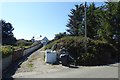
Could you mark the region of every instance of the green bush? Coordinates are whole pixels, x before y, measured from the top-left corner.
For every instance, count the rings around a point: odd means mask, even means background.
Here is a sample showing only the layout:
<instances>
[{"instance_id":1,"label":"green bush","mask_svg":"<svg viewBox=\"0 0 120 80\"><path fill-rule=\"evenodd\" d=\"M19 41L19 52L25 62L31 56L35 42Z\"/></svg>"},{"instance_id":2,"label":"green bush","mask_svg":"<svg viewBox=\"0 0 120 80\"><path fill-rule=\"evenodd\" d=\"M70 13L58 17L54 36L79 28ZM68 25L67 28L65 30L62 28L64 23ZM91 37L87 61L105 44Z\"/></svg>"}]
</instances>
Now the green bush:
<instances>
[{"instance_id":1,"label":"green bush","mask_svg":"<svg viewBox=\"0 0 120 80\"><path fill-rule=\"evenodd\" d=\"M4 58L10 55L14 52L14 50L12 46L3 46L2 49L2 58Z\"/></svg>"},{"instance_id":2,"label":"green bush","mask_svg":"<svg viewBox=\"0 0 120 80\"><path fill-rule=\"evenodd\" d=\"M110 44L113 46L117 53L116 52L116 56L115 54L112 56L116 57L116 59L119 63L120 61L120 41L119 41L114 44Z\"/></svg>"},{"instance_id":3,"label":"green bush","mask_svg":"<svg viewBox=\"0 0 120 80\"><path fill-rule=\"evenodd\" d=\"M85 47L84 49L85 44L83 43L85 43L85 39L84 37L74 36L67 36L49 43L45 48L46 49L51 49L53 45L55 45L57 46L53 49L58 50L63 47L66 48L71 56L76 60L79 65L98 65L111 63L113 59L115 59L116 54L117 56L115 48L106 42L98 40L94 40L87 38L87 53L85 53Z\"/></svg>"},{"instance_id":4,"label":"green bush","mask_svg":"<svg viewBox=\"0 0 120 80\"><path fill-rule=\"evenodd\" d=\"M114 53L116 53L115 49L110 45L107 43L100 41L95 41L91 40L94 42L89 42L87 52L89 52L83 55L82 56L81 61L80 59L81 63L79 64L90 65L101 65L111 63L113 59L116 59L111 55L117 55Z\"/></svg>"},{"instance_id":5,"label":"green bush","mask_svg":"<svg viewBox=\"0 0 120 80\"><path fill-rule=\"evenodd\" d=\"M35 42L30 46L35 46L39 44L39 42Z\"/></svg>"},{"instance_id":6,"label":"green bush","mask_svg":"<svg viewBox=\"0 0 120 80\"><path fill-rule=\"evenodd\" d=\"M45 48L46 49L51 49L53 45L57 45L58 46L54 49L57 50L58 50L64 47L65 48L67 49L70 55L76 59L82 54L83 54L85 50L84 49L84 42L85 38L84 37L72 36L67 36L65 37L64 37L55 41L52 42L48 44Z\"/></svg>"},{"instance_id":7,"label":"green bush","mask_svg":"<svg viewBox=\"0 0 120 80\"><path fill-rule=\"evenodd\" d=\"M29 42L26 40L18 40L16 43L16 45L21 47L26 46L30 46L34 43L33 42Z\"/></svg>"}]
</instances>

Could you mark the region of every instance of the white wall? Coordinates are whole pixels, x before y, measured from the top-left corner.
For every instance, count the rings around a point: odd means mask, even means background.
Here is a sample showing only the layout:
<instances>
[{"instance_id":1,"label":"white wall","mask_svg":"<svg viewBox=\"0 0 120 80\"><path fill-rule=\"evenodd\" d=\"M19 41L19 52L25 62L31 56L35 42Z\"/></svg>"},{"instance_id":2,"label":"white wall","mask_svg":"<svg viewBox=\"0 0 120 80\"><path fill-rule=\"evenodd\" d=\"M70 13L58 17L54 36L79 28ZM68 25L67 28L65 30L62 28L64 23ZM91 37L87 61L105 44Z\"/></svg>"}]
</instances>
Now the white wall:
<instances>
[{"instance_id":1,"label":"white wall","mask_svg":"<svg viewBox=\"0 0 120 80\"><path fill-rule=\"evenodd\" d=\"M2 70L6 69L12 62L12 55L11 55L7 57L2 59ZM37 49L42 45L40 44L38 45L37 45L28 49L24 50L23 55L24 56L29 53L35 50L36 49ZM1 70L1 66L0 68Z\"/></svg>"},{"instance_id":2,"label":"white wall","mask_svg":"<svg viewBox=\"0 0 120 80\"><path fill-rule=\"evenodd\" d=\"M40 44L35 46L24 50L23 55L24 56L29 53L30 53L37 49L42 45Z\"/></svg>"}]
</instances>

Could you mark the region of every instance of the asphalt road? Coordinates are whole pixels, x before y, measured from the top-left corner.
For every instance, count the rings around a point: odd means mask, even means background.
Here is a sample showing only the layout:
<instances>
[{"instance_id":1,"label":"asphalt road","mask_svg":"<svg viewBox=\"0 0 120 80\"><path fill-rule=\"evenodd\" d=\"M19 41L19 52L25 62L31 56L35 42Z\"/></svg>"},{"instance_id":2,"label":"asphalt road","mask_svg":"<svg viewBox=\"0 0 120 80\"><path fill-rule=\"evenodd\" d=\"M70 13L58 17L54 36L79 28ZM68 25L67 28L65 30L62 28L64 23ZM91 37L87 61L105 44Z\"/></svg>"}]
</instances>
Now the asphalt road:
<instances>
[{"instance_id":1,"label":"asphalt road","mask_svg":"<svg viewBox=\"0 0 120 80\"><path fill-rule=\"evenodd\" d=\"M89 67L85 67L73 68L75 69L71 68L67 68L64 70L59 71L55 72L48 73L44 74L36 73L37 72L29 73L19 73L17 77L22 78L118 78L118 65L120 64L117 63L115 64L114 64L106 66L101 66ZM14 75L13 77L15 78Z\"/></svg>"}]
</instances>

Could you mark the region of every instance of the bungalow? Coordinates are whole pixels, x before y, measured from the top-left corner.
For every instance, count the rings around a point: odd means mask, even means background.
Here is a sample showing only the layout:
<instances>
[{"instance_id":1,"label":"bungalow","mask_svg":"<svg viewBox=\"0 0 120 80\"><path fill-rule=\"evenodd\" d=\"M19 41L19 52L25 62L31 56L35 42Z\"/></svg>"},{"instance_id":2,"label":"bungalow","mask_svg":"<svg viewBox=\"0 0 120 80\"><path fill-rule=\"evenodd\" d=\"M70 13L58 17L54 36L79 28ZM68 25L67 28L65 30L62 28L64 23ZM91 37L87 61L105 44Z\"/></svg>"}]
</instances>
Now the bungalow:
<instances>
[{"instance_id":1,"label":"bungalow","mask_svg":"<svg viewBox=\"0 0 120 80\"><path fill-rule=\"evenodd\" d=\"M41 43L44 45L42 46L46 45L49 41L47 37L44 37L41 41Z\"/></svg>"}]
</instances>

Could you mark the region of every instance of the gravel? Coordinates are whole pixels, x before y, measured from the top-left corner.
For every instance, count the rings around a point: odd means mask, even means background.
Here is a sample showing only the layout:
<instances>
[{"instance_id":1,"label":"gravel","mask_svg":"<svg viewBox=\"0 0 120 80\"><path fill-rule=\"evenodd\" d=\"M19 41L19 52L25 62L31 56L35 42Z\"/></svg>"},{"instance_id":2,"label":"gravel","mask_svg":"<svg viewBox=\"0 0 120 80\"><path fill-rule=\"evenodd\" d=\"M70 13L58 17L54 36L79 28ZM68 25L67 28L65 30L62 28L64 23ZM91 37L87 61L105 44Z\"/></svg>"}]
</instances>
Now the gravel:
<instances>
[{"instance_id":1,"label":"gravel","mask_svg":"<svg viewBox=\"0 0 120 80\"><path fill-rule=\"evenodd\" d=\"M62 64L56 65L54 65L45 63L44 59L44 55L45 51L43 51L40 49L38 50L28 57L28 59L20 65L20 69L19 67L18 69L15 74L15 75L19 73L19 74L24 73L29 73L30 71L31 75L33 73L39 73L43 74L46 73L59 71L64 70L67 68L67 69L69 68L61 65Z\"/></svg>"},{"instance_id":2,"label":"gravel","mask_svg":"<svg viewBox=\"0 0 120 80\"><path fill-rule=\"evenodd\" d=\"M20 65L20 67L12 77L15 78L21 78L27 76L32 77L33 74L36 78L37 74L39 77L39 75L43 76L42 75L50 74L54 74L58 75L55 73L59 73L63 76L61 73L70 72L77 71L75 70L80 70L80 72L83 71L84 73L84 70L88 70L92 69L96 71L96 69L104 69L105 67L105 70L109 68L106 67L108 67L108 65L104 66L96 66L92 67L78 66L78 68L71 68L60 65L62 64L56 65L54 65L45 63L44 58L44 53L46 52L41 49L38 50L28 57L28 59ZM109 66L113 67L115 67L117 70L118 64L113 64L109 65ZM82 74L81 72L80 74ZM69 74L71 75L73 74ZM72 77L74 76L70 76ZM116 73L116 70L115 71ZM79 75L78 76L79 78Z\"/></svg>"}]
</instances>

